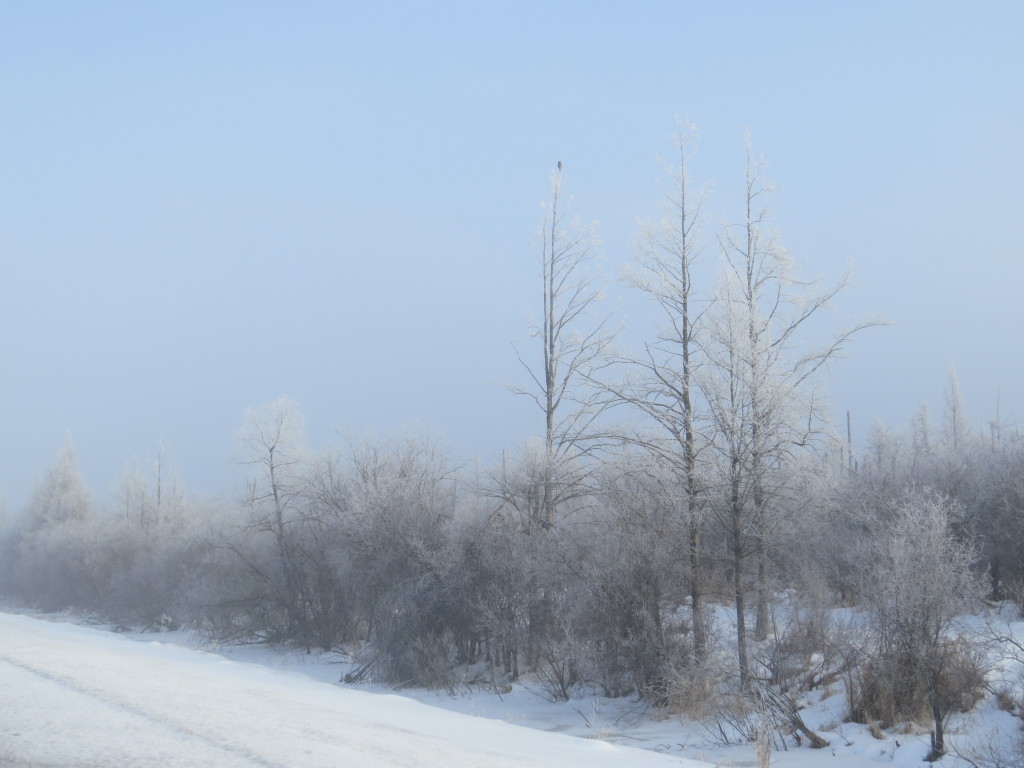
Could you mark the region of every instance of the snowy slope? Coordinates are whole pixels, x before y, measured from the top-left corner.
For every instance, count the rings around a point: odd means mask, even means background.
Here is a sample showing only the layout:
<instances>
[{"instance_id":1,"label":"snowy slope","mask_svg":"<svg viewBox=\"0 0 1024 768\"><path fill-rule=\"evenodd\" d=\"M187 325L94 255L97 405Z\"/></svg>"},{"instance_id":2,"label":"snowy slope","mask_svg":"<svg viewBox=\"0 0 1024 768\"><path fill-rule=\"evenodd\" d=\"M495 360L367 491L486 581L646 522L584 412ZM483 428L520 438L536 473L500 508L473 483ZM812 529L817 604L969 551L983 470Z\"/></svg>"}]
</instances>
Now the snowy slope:
<instances>
[{"instance_id":1,"label":"snowy slope","mask_svg":"<svg viewBox=\"0 0 1024 768\"><path fill-rule=\"evenodd\" d=\"M458 696L412 689L397 697L376 686L373 693L335 684L343 670L336 656L263 646L227 646L214 654L195 649L204 641L188 632L123 634L0 612L0 768L43 768L141 766L384 766L638 766L756 766L755 744L717 744L710 724L654 715L628 700L588 696L568 702L548 703L524 684L502 694L467 688ZM807 693L802 714L808 725L832 742L824 751L788 744L769 758L772 768L865 768L869 766L920 766L929 747L928 728L907 723L882 733L843 720L846 704L841 685ZM1001 759L1019 754L1020 719L1001 709L991 694L970 713L952 715L946 729L955 750L967 750L977 761L1002 751ZM994 647L990 686L1019 689L1024 664ZM1024 643L1024 625L1013 613L998 630ZM988 620L1005 621L1001 616L966 617L964 630L986 631ZM971 764L950 754L936 765L952 768Z\"/></svg>"},{"instance_id":2,"label":"snowy slope","mask_svg":"<svg viewBox=\"0 0 1024 768\"><path fill-rule=\"evenodd\" d=\"M605 766L697 766L694 761L536 730L444 711L402 697L349 690L258 666L157 642L140 643L97 630L0 613L0 766L179 766L337 768L408 766L545 766L601 768Z\"/></svg>"}]
</instances>

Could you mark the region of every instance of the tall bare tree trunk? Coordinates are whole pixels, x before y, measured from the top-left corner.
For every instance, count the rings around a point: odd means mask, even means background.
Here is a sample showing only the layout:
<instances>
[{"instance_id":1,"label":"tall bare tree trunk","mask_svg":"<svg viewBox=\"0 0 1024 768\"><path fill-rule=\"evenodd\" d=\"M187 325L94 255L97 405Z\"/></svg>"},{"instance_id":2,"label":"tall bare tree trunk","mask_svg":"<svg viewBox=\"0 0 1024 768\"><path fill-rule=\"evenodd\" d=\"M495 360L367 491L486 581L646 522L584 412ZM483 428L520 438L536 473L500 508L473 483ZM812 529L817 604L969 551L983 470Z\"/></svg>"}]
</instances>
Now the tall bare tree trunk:
<instances>
[{"instance_id":1,"label":"tall bare tree trunk","mask_svg":"<svg viewBox=\"0 0 1024 768\"><path fill-rule=\"evenodd\" d=\"M741 687L746 687L749 679L749 666L747 646L746 613L744 574L744 564L745 554L744 550L743 519L744 514L740 488L740 470L738 461L734 458L732 470L730 509L732 528L731 529L735 612L739 678Z\"/></svg>"}]
</instances>

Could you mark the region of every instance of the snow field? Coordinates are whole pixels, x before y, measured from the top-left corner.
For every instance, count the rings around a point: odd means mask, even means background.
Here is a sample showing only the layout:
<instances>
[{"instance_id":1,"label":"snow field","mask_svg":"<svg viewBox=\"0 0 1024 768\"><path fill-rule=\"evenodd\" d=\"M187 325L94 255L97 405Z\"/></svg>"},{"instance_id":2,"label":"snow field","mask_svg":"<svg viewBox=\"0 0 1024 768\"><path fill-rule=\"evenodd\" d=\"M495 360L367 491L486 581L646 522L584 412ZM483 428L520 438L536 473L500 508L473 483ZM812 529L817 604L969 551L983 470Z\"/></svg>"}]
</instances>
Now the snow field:
<instances>
[{"instance_id":1,"label":"snow field","mask_svg":"<svg viewBox=\"0 0 1024 768\"><path fill-rule=\"evenodd\" d=\"M387 768L391 766L594 767L696 765L691 761L591 740L535 731L506 723L444 711L399 696L375 694L326 685L304 677L159 642L141 643L97 630L0 613L0 765L93 766L264 766L276 768Z\"/></svg>"}]
</instances>

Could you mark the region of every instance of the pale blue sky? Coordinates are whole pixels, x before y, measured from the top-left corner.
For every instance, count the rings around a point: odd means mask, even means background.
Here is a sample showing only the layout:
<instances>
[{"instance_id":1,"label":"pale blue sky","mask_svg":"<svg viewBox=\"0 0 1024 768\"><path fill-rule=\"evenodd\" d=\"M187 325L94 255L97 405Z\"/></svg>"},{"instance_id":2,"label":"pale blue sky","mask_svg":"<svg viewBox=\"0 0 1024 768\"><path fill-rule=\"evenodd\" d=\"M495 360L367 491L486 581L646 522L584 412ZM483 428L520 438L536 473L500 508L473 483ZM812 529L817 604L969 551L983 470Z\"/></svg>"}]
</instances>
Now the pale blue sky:
<instances>
[{"instance_id":1,"label":"pale blue sky","mask_svg":"<svg viewBox=\"0 0 1024 768\"><path fill-rule=\"evenodd\" d=\"M1024 381L1021 239L1024 5L1019 3L553 2L510 3L0 2L0 237L5 289L0 311L0 498L18 508L71 430L88 483L104 495L132 456L150 457L163 440L188 486L207 493L231 489L233 439L245 409L287 393L302 405L315 445L331 440L335 431L390 431L419 420L445 435L454 455L487 461L541 427L527 406L494 382L521 379L509 341L525 336L538 289L532 240L551 168L561 159L577 213L600 222L605 268L612 276L631 258L637 219L655 214L675 115L689 115L700 131L693 178L711 182L708 230L738 211L746 128L778 189L773 208L784 242L811 275L837 276L852 263L855 283L836 307L836 322L883 311L899 325L866 335L834 369L835 407L852 411L861 438L877 416L898 426L924 401L937 408L953 364L977 424L992 415L999 390L1005 415L1022 407ZM632 295L612 283L609 301L635 320L643 314Z\"/></svg>"}]
</instances>

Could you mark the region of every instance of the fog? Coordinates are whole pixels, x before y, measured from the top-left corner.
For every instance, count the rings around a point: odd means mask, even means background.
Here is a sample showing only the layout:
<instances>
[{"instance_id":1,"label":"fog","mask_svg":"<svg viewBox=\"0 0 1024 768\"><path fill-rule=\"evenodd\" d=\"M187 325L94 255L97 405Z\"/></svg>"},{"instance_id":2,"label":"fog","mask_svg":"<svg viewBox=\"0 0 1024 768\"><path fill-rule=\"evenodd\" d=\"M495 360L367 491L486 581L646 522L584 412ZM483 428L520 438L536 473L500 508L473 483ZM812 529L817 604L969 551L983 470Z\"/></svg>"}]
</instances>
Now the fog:
<instances>
[{"instance_id":1,"label":"fog","mask_svg":"<svg viewBox=\"0 0 1024 768\"><path fill-rule=\"evenodd\" d=\"M177 3L164 6L115 3L4 6L0 13L0 86L7 116L0 156L0 246L4 254L0 395L0 494L9 510L20 508L70 432L88 485L102 496L118 483L128 461L151 462L162 444L188 489L205 494L235 494L240 478L231 463L244 410L286 394L301 404L312 443L336 441L339 433L393 432L412 424L441 435L456 456L488 462L543 428L536 414L500 384L524 380L510 342L526 339L540 300L535 234L550 172L560 160L576 214L599 222L608 302L631 345L649 336L649 310L617 277L634 254L638 221L658 215L677 114L698 125L693 181L707 186L707 259L714 263L716 229L741 217L745 130L776 188L774 226L806 275L835 279L852 269L852 287L836 302L835 324L884 313L895 325L863 336L833 368L832 398L840 422L850 410L860 445L877 417L901 427L921 402L939 410L948 373L956 367L973 425L1000 415L1009 423L1021 400L1024 363L1014 344L1024 319L1016 221L1022 175L1019 31L1024 8L1004 2L973 11L953 3L847 6L647 3L631 7L584 3L310 5Z\"/></svg>"}]
</instances>

